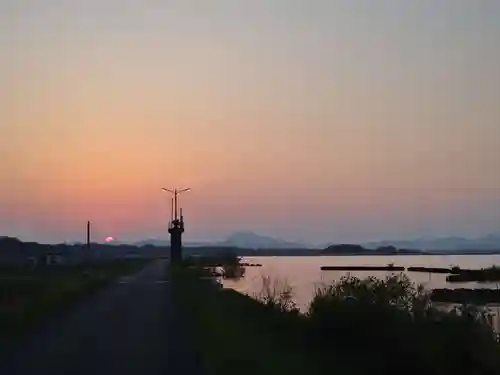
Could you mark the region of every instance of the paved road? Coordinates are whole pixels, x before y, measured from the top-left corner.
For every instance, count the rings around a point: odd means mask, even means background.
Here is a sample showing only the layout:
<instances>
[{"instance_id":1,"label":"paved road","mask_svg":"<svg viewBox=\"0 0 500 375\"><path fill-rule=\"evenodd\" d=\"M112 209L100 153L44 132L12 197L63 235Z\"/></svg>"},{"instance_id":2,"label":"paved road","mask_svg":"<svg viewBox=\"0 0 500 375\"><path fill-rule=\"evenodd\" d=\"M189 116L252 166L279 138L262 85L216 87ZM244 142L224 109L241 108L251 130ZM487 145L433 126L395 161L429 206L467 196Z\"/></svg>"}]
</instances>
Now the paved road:
<instances>
[{"instance_id":1,"label":"paved road","mask_svg":"<svg viewBox=\"0 0 500 375\"><path fill-rule=\"evenodd\" d=\"M61 374L110 375L117 374L122 375L135 374L139 375L160 374L185 375L189 374L198 375L200 366L190 344L188 328L172 306L170 284L165 279L165 260L159 260L149 265L133 277L125 278L85 301L64 318L49 324L22 346L16 355L0 366L0 375Z\"/></svg>"}]
</instances>

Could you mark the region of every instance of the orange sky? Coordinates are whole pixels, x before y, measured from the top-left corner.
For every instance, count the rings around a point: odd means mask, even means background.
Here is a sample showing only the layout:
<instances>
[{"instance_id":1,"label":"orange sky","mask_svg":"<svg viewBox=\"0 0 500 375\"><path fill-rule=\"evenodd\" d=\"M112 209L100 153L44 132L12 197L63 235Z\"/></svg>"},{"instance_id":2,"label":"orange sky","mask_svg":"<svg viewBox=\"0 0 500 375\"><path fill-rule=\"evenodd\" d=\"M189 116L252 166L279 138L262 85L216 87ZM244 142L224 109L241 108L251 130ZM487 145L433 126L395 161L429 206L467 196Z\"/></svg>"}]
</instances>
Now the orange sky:
<instances>
[{"instance_id":1,"label":"orange sky","mask_svg":"<svg viewBox=\"0 0 500 375\"><path fill-rule=\"evenodd\" d=\"M318 2L314 8L304 8L305 2L291 1L285 9L280 1L258 2L235 8L220 0L214 8L194 7L174 1L169 9L133 5L118 12L90 0L59 9L55 0L47 0L43 8L32 0L2 2L0 13L7 32L0 35L0 46L6 57L0 63L0 176L0 234L50 241L82 239L86 220L93 220L98 238L137 239L152 236L164 237L169 208L160 187L189 186L194 190L183 198L189 223L189 239L216 238L241 229L314 242L329 241L361 241L380 238L455 234L474 235L497 230L500 225L500 116L499 103L500 30L489 8L471 8L466 1L444 1L449 7L437 7L427 0L416 6L390 4L384 0L376 10L366 2Z\"/></svg>"}]
</instances>

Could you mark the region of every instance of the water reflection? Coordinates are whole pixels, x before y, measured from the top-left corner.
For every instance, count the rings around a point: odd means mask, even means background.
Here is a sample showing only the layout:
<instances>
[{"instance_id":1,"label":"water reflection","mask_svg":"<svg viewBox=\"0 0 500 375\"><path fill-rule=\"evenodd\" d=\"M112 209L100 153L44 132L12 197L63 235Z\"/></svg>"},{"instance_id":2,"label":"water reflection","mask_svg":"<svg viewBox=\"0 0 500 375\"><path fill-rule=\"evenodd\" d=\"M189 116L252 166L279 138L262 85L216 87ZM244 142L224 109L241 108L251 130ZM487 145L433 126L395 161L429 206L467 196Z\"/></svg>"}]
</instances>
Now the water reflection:
<instances>
[{"instance_id":1,"label":"water reflection","mask_svg":"<svg viewBox=\"0 0 500 375\"><path fill-rule=\"evenodd\" d=\"M321 271L320 266L333 265L345 266L352 265L368 265L383 266L393 263L397 266L449 267L454 266L473 269L489 267L495 264L500 264L500 255L441 255L439 256L340 256L334 257L330 256L314 257L249 257L244 259L245 262L262 264L262 267L248 267L244 278L237 281L231 280L223 280L223 285L253 296L261 290L263 276L270 276L274 278L285 279L293 287L295 299L298 307L303 311L307 311L310 302L316 289L322 284L328 284L348 274L362 278L369 276L384 278L394 273L386 271ZM414 282L424 285L427 289L444 288L454 289L459 288L490 288L495 289L499 288L499 283L446 283L446 274L432 274L412 272L406 273ZM488 308L494 315L494 325L500 330L500 305L489 305Z\"/></svg>"}]
</instances>

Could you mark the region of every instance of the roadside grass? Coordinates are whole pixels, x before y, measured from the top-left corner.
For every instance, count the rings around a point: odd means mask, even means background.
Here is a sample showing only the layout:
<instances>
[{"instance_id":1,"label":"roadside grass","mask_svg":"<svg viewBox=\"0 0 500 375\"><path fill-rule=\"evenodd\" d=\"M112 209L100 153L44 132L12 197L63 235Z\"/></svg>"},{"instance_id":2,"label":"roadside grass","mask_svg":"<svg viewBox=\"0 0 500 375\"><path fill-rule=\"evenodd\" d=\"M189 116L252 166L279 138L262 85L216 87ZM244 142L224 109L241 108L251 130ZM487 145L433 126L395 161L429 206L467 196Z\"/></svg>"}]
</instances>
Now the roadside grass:
<instances>
[{"instance_id":1,"label":"roadside grass","mask_svg":"<svg viewBox=\"0 0 500 375\"><path fill-rule=\"evenodd\" d=\"M83 298L90 295L119 277L136 271L142 267L146 260L119 260L98 264L59 266L32 269L25 267L0 267L0 338L14 338L30 332L36 325L45 320L65 311Z\"/></svg>"}]
</instances>

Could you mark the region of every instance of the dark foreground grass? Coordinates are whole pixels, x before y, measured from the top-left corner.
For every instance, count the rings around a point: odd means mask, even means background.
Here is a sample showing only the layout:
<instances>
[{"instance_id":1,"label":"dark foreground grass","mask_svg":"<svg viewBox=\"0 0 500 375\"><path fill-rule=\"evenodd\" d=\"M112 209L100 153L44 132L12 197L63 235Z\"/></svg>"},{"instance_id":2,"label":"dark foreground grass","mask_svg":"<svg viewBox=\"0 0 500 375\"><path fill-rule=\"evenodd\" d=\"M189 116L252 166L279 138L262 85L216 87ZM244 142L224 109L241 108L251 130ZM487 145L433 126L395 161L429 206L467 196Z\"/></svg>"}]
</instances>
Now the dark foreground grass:
<instances>
[{"instance_id":1,"label":"dark foreground grass","mask_svg":"<svg viewBox=\"0 0 500 375\"><path fill-rule=\"evenodd\" d=\"M36 269L14 267L10 268L4 267L0 269L0 338L16 338L28 334L38 324L65 311L83 298L90 295L119 277L136 271L145 265L146 260L119 260L97 264L49 267Z\"/></svg>"},{"instance_id":2,"label":"dark foreground grass","mask_svg":"<svg viewBox=\"0 0 500 375\"><path fill-rule=\"evenodd\" d=\"M492 375L500 374L500 348L485 311L467 305L450 312L440 311L431 304L429 292L415 285L404 275L392 275L384 280L371 277L362 280L354 277L345 277L318 290L306 315L300 315L287 305L287 288L277 294L270 288L256 300L231 290L220 289L209 281L200 279L202 268L191 270L173 270L173 279L178 300L192 322L199 349L205 362L208 374L342 374L366 375L378 372L386 374L471 374Z\"/></svg>"},{"instance_id":3,"label":"dark foreground grass","mask_svg":"<svg viewBox=\"0 0 500 375\"><path fill-rule=\"evenodd\" d=\"M307 357L298 338L302 337L301 331L304 327L304 317L294 313L286 314L265 306L254 299L231 290L220 289L209 281L198 278L197 271L185 269L171 269L171 278L174 282L175 296L178 303L193 324L194 339L203 361L206 372L211 375L239 374L237 375L272 374L317 374L312 363Z\"/></svg>"}]
</instances>

